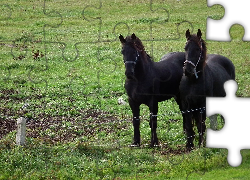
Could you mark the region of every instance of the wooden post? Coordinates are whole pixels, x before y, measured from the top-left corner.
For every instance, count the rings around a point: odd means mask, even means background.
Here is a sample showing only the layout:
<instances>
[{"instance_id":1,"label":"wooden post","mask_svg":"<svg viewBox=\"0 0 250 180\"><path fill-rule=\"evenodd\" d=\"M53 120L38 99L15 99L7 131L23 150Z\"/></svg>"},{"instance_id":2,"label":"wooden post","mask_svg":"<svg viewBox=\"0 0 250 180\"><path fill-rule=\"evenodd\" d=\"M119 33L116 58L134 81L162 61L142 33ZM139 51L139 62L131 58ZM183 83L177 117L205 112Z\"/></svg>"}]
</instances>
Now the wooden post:
<instances>
[{"instance_id":1,"label":"wooden post","mask_svg":"<svg viewBox=\"0 0 250 180\"><path fill-rule=\"evenodd\" d=\"M25 144L26 128L26 118L22 117L21 117L17 119L17 130L16 139L16 143L17 145L21 145L21 146Z\"/></svg>"}]
</instances>

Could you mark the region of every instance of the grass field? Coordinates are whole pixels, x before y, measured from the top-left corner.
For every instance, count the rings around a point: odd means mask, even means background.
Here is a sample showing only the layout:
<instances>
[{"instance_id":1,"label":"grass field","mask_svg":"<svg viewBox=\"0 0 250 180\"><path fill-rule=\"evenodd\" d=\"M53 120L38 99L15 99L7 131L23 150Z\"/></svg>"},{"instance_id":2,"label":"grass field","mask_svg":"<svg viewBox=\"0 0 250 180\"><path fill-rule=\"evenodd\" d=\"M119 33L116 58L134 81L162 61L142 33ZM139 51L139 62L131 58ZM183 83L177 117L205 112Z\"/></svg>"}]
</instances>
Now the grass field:
<instances>
[{"instance_id":1,"label":"grass field","mask_svg":"<svg viewBox=\"0 0 250 180\"><path fill-rule=\"evenodd\" d=\"M59 0L55 1L47 0L2 0L0 4L1 11L0 18L0 155L0 179L249 179L250 155L248 150L242 150L243 161L241 166L234 168L227 164L227 150L219 149L197 148L192 153L185 153L185 136L182 131L182 117L177 105L173 99L160 103L157 131L161 146L152 149L148 147L150 140L150 129L148 123L149 112L146 106L141 107L141 129L142 146L138 148L131 148L133 129L131 120L132 114L129 105L118 105L117 101L121 96L126 102L127 98L123 85L125 78L121 47L118 37L121 34L125 36L134 33L141 39L147 52L157 61L166 53L174 51L183 51L185 44L185 31L190 28L195 34L198 28L202 29L204 39L206 39L206 20L208 16L217 19L223 18L224 8L218 5L207 9L206 0L156 0L152 1L140 0L110 0L100 1ZM249 87L249 42L243 42L244 29L239 25L234 25L230 30L232 42L225 42L207 41L208 53L215 53L223 55L232 60L235 65L238 87L237 96L244 97L250 96ZM21 116L28 118L26 146L21 147L15 146L16 119ZM224 123L220 122L220 128Z\"/></svg>"}]
</instances>

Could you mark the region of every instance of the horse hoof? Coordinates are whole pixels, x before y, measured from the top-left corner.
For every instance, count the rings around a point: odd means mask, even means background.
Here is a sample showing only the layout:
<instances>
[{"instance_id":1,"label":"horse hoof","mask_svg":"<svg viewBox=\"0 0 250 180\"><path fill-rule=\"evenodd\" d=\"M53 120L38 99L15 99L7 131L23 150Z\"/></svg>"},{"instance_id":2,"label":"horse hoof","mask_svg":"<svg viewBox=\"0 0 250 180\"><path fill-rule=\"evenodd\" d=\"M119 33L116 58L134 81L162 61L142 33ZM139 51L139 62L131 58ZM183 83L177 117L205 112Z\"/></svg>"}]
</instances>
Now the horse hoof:
<instances>
[{"instance_id":1,"label":"horse hoof","mask_svg":"<svg viewBox=\"0 0 250 180\"><path fill-rule=\"evenodd\" d=\"M134 142L134 143L129 146L131 147L140 147L140 142Z\"/></svg>"},{"instance_id":2,"label":"horse hoof","mask_svg":"<svg viewBox=\"0 0 250 180\"><path fill-rule=\"evenodd\" d=\"M136 147L140 147L140 145L138 144L132 144L128 147L133 147L131 148Z\"/></svg>"},{"instance_id":3,"label":"horse hoof","mask_svg":"<svg viewBox=\"0 0 250 180\"><path fill-rule=\"evenodd\" d=\"M156 146L156 144L150 147L153 148L158 148L161 147L157 144Z\"/></svg>"},{"instance_id":4,"label":"horse hoof","mask_svg":"<svg viewBox=\"0 0 250 180\"><path fill-rule=\"evenodd\" d=\"M151 148L156 147L158 147L159 146L158 141L156 142L152 142L150 145Z\"/></svg>"},{"instance_id":5,"label":"horse hoof","mask_svg":"<svg viewBox=\"0 0 250 180\"><path fill-rule=\"evenodd\" d=\"M191 152L194 148L195 147L189 147L191 146L188 147L187 145L186 150L187 152Z\"/></svg>"},{"instance_id":6,"label":"horse hoof","mask_svg":"<svg viewBox=\"0 0 250 180\"><path fill-rule=\"evenodd\" d=\"M187 152L191 152L194 148L194 144L193 143L190 143L186 144L186 150Z\"/></svg>"}]
</instances>

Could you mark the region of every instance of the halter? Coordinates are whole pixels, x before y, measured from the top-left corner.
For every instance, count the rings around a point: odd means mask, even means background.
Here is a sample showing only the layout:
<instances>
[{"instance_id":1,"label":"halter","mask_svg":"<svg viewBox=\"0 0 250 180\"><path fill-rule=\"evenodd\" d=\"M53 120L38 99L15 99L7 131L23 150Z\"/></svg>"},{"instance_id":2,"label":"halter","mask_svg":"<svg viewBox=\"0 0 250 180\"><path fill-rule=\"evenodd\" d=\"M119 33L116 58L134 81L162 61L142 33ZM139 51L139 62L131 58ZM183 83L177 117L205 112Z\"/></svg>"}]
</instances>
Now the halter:
<instances>
[{"instance_id":1,"label":"halter","mask_svg":"<svg viewBox=\"0 0 250 180\"><path fill-rule=\"evenodd\" d=\"M135 61L124 61L124 64L131 63L136 65L137 62L139 57L141 56L139 55L138 51L136 51L136 55L137 53Z\"/></svg>"},{"instance_id":2,"label":"halter","mask_svg":"<svg viewBox=\"0 0 250 180\"><path fill-rule=\"evenodd\" d=\"M186 63L187 63L191 64L194 68L194 74L196 78L197 79L198 79L198 75L197 75L200 71L197 72L196 69L201 59L202 55L202 41L200 40L201 43L200 48L200 55L198 60L196 64L195 64L192 62L188 60L184 61L184 67Z\"/></svg>"}]
</instances>

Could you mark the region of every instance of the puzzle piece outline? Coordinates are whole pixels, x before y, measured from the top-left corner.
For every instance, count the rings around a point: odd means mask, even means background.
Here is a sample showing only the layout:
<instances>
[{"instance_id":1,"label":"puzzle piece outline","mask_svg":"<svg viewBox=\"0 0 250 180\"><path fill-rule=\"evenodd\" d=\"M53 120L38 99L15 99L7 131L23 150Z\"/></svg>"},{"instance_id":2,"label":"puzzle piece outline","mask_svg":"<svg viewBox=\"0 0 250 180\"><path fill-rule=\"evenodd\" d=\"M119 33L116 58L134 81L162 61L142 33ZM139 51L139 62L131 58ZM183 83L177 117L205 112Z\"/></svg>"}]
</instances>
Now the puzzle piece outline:
<instances>
[{"instance_id":1,"label":"puzzle piece outline","mask_svg":"<svg viewBox=\"0 0 250 180\"><path fill-rule=\"evenodd\" d=\"M223 41L231 41L229 31L232 26L236 24L240 25L244 28L245 32L243 39L243 41L250 41L250 25L248 21L247 17L249 17L250 13L248 10L248 4L247 0L237 0L239 1L233 0L207 0L207 3L208 7L211 7L218 4L223 6L225 10L225 13L222 19L218 20L215 20L211 18L207 18L207 30L206 37L208 40ZM232 11L236 12L238 13L232 13L234 12Z\"/></svg>"},{"instance_id":2,"label":"puzzle piece outline","mask_svg":"<svg viewBox=\"0 0 250 180\"><path fill-rule=\"evenodd\" d=\"M217 113L219 113L223 115L225 119L225 124L223 128L219 131L213 131L207 128L207 136L206 147L215 148L228 148L228 162L231 166L236 167L240 165L242 161L242 158L240 152L241 149L250 149L250 144L247 143L247 139L243 140L242 141L243 137L248 137L250 134L246 128L250 126L247 125L246 119L242 118L247 116L242 115L239 119L239 114L243 113L237 113L237 108L240 108L240 112L248 112L247 108L250 103L248 98L244 98L236 97L235 94L238 88L237 82L232 80L225 82L224 87L226 94L226 98L214 98L210 97L206 98L207 102L207 116ZM238 124L246 124L237 130ZM237 123L235 122L237 118Z\"/></svg>"}]
</instances>

